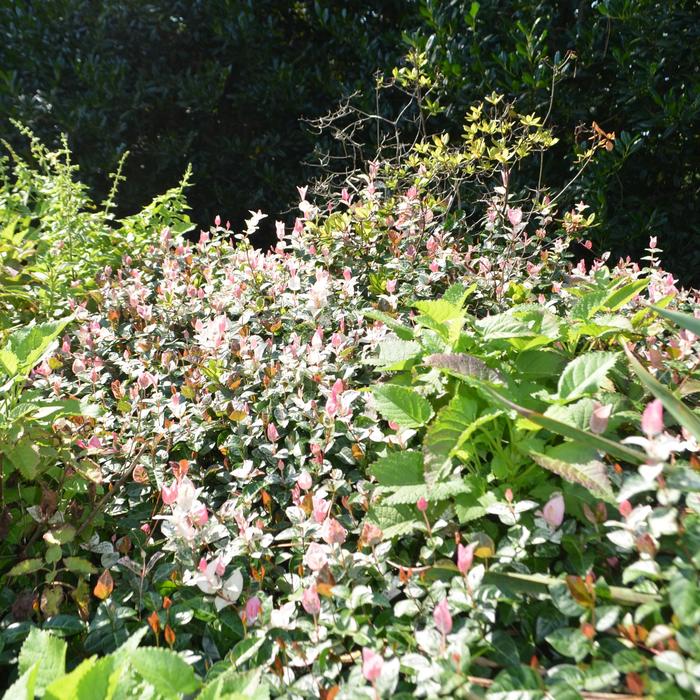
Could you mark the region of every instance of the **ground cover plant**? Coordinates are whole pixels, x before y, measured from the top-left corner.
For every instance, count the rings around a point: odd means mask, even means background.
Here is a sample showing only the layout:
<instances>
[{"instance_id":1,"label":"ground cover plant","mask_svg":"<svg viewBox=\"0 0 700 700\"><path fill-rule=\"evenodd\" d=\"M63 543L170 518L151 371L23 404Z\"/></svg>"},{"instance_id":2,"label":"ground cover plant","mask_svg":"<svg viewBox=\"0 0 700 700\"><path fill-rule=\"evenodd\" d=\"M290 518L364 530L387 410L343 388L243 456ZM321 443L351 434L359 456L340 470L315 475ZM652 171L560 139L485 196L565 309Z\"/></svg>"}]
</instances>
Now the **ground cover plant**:
<instances>
[{"instance_id":1,"label":"ground cover plant","mask_svg":"<svg viewBox=\"0 0 700 700\"><path fill-rule=\"evenodd\" d=\"M41 222L57 220L66 196L49 197L58 181L70 192L75 174L43 149L37 168L19 161L4 180L2 196L11 232L29 230L30 264L11 267L15 296L5 304L0 344L1 580L0 660L8 674L7 698L188 697L213 698L544 697L695 697L700 690L698 544L700 540L698 379L700 323L695 292L685 290L661 266L659 244L652 239L643 264L601 257L590 264L571 258L571 242L585 243L595 212L524 180L525 166L556 141L542 123L494 95L467 112L462 140L424 139L401 162L371 161L322 201L301 186L295 224L276 223L277 244L265 253L250 244L265 215L254 210L240 232L218 218L192 242L182 235L189 227L182 187L129 222L89 218L106 245L80 248L85 271L79 285L61 284L47 302L34 270L67 254ZM452 206L452 180L471 195L474 212L467 218ZM604 145L597 137L589 143L592 158ZM87 199L69 211L79 221Z\"/></svg>"}]
</instances>

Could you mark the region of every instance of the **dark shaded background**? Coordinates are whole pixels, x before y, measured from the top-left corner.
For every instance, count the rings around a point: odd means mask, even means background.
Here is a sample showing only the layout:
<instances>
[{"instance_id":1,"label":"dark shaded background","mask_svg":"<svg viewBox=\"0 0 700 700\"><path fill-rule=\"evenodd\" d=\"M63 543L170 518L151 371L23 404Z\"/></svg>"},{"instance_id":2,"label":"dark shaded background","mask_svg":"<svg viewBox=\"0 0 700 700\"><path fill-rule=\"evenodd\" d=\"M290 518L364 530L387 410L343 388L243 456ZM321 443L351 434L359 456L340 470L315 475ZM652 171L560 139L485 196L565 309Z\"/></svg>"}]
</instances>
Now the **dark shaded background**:
<instances>
[{"instance_id":1,"label":"dark shaded background","mask_svg":"<svg viewBox=\"0 0 700 700\"><path fill-rule=\"evenodd\" d=\"M131 151L119 200L121 214L131 213L179 180L188 162L193 163L195 184L190 193L193 219L205 227L217 212L238 227L250 208L282 217L296 197L296 187L314 174L305 164L319 140L298 119L324 114L345 94L359 89L370 107L374 98L374 71L394 67L411 46L427 51L431 71L443 77L441 102L450 107L434 124L458 134L465 107L496 89L519 100L520 111L548 112L552 63L574 50L577 58L556 89L550 120L562 142L546 163L547 183L558 188L572 176L569 155L576 146L577 128L595 121L618 136L614 152L603 154L570 189L572 202L582 197L598 212L597 247L640 256L650 235L658 235L665 262L687 284L700 282L698 242L700 207L700 14L697 1L603 0L596 2L485 0L480 3L456 0L314 1L231 0L155 1L127 0L3 0L0 13L0 135L21 151L26 146L6 116L20 120L51 144L61 131L67 133L83 175L98 201L106 195L109 175L123 150Z\"/></svg>"}]
</instances>

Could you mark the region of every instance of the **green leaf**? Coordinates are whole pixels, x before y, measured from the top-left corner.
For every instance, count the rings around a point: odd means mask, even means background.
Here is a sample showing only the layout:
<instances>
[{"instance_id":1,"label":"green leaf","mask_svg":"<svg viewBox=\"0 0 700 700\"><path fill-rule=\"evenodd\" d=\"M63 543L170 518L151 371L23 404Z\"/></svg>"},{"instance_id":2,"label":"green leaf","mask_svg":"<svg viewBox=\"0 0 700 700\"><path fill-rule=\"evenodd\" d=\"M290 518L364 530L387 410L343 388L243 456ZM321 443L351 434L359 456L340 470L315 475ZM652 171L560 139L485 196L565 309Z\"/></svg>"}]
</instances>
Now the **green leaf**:
<instances>
[{"instance_id":1,"label":"green leaf","mask_svg":"<svg viewBox=\"0 0 700 700\"><path fill-rule=\"evenodd\" d=\"M39 670L39 662L37 661L23 673L20 676L8 689L3 696L3 700L34 700L35 696L35 691Z\"/></svg>"},{"instance_id":2,"label":"green leaf","mask_svg":"<svg viewBox=\"0 0 700 700\"><path fill-rule=\"evenodd\" d=\"M64 557L63 562L67 569L73 572L84 576L88 576L97 573L96 567L89 561L83 558L77 557Z\"/></svg>"},{"instance_id":3,"label":"green leaf","mask_svg":"<svg viewBox=\"0 0 700 700\"><path fill-rule=\"evenodd\" d=\"M482 383L480 387L483 393L499 404L515 411L524 418L553 432L576 441L583 445L605 452L620 459L627 460L637 464L642 464L646 462L646 454L598 435L581 430L521 406L511 401L490 386Z\"/></svg>"},{"instance_id":4,"label":"green leaf","mask_svg":"<svg viewBox=\"0 0 700 700\"><path fill-rule=\"evenodd\" d=\"M52 617L44 623L44 629L60 637L68 637L85 631L87 624L74 615L60 614Z\"/></svg>"},{"instance_id":5,"label":"green leaf","mask_svg":"<svg viewBox=\"0 0 700 700\"><path fill-rule=\"evenodd\" d=\"M564 656L573 658L577 663L581 661L591 652L592 646L591 642L579 629L571 628L561 628L547 635L546 640L558 653Z\"/></svg>"},{"instance_id":6,"label":"green leaf","mask_svg":"<svg viewBox=\"0 0 700 700\"><path fill-rule=\"evenodd\" d=\"M455 283L448 288L443 295L443 300L462 310L465 300L477 289L477 284L472 284L467 288L463 285L459 283Z\"/></svg>"},{"instance_id":7,"label":"green leaf","mask_svg":"<svg viewBox=\"0 0 700 700\"><path fill-rule=\"evenodd\" d=\"M370 468L370 472L377 480L381 486L398 486L424 483L423 468L423 455L418 451L408 451L391 453L385 457L378 459Z\"/></svg>"},{"instance_id":8,"label":"green leaf","mask_svg":"<svg viewBox=\"0 0 700 700\"><path fill-rule=\"evenodd\" d=\"M519 373L533 377L554 377L560 375L566 362L565 359L558 351L547 349L537 349L519 352L514 364Z\"/></svg>"},{"instance_id":9,"label":"green leaf","mask_svg":"<svg viewBox=\"0 0 700 700\"><path fill-rule=\"evenodd\" d=\"M459 306L454 305L448 301L443 299L441 300L416 301L413 305L422 314L437 323L443 323L447 321L460 320L465 320L465 315Z\"/></svg>"},{"instance_id":10,"label":"green leaf","mask_svg":"<svg viewBox=\"0 0 700 700\"><path fill-rule=\"evenodd\" d=\"M180 656L174 651L149 647L137 649L131 656L131 664L141 677L155 687L156 691L167 698L179 698L181 694L193 693L199 685L192 667Z\"/></svg>"},{"instance_id":11,"label":"green leaf","mask_svg":"<svg viewBox=\"0 0 700 700\"><path fill-rule=\"evenodd\" d=\"M367 514L367 520L376 524L383 532L385 538L389 539L410 533L419 524L417 508L408 505L393 507L379 504L371 506Z\"/></svg>"},{"instance_id":12,"label":"green leaf","mask_svg":"<svg viewBox=\"0 0 700 700\"><path fill-rule=\"evenodd\" d=\"M572 318L585 321L589 320L597 311L601 309L608 294L606 290L597 290L583 295L577 302L571 310L570 314Z\"/></svg>"},{"instance_id":13,"label":"green leaf","mask_svg":"<svg viewBox=\"0 0 700 700\"><path fill-rule=\"evenodd\" d=\"M700 319L688 314L676 311L667 310L656 306L652 306L652 309L660 315L675 323L685 329L690 331L697 336L700 336Z\"/></svg>"},{"instance_id":14,"label":"green leaf","mask_svg":"<svg viewBox=\"0 0 700 700\"><path fill-rule=\"evenodd\" d=\"M538 465L558 475L567 481L580 484L587 489L594 495L610 503L616 503L605 464L599 460L593 459L586 462L568 461L581 448L569 443L552 448L546 455L531 450L529 454Z\"/></svg>"},{"instance_id":15,"label":"green leaf","mask_svg":"<svg viewBox=\"0 0 700 700\"><path fill-rule=\"evenodd\" d=\"M126 655L119 657L115 654L110 654L93 664L71 682L71 686L75 689L75 695L69 696L77 700L93 700L97 698L111 700L122 679L128 658ZM63 698L68 699L64 694Z\"/></svg>"},{"instance_id":16,"label":"green leaf","mask_svg":"<svg viewBox=\"0 0 700 700\"><path fill-rule=\"evenodd\" d=\"M440 482L436 483L431 487L426 484L413 484L396 487L388 497L382 501L382 505L392 505L415 504L420 497L424 497L430 502L436 502L443 501L459 494L470 492L470 486L462 480L451 480L453 481Z\"/></svg>"},{"instance_id":17,"label":"green leaf","mask_svg":"<svg viewBox=\"0 0 700 700\"><path fill-rule=\"evenodd\" d=\"M11 577L25 575L33 573L41 569L44 564L43 560L39 558L35 558L31 559L27 559L20 562L11 568L6 575Z\"/></svg>"},{"instance_id":18,"label":"green leaf","mask_svg":"<svg viewBox=\"0 0 700 700\"><path fill-rule=\"evenodd\" d=\"M626 285L610 293L604 301L603 306L611 311L615 311L621 308L649 286L649 279L641 279Z\"/></svg>"},{"instance_id":19,"label":"green leaf","mask_svg":"<svg viewBox=\"0 0 700 700\"><path fill-rule=\"evenodd\" d=\"M206 684L199 695L197 695L197 700L269 700L269 687L261 681L261 669L256 669L246 672L238 672L232 669L221 674Z\"/></svg>"},{"instance_id":20,"label":"green leaf","mask_svg":"<svg viewBox=\"0 0 700 700\"><path fill-rule=\"evenodd\" d=\"M52 344L73 318L69 317L56 321L48 322L31 326L14 331L7 339L6 345L0 352L0 364L10 376L26 374L37 364L41 362L44 356L50 349Z\"/></svg>"},{"instance_id":21,"label":"green leaf","mask_svg":"<svg viewBox=\"0 0 700 700\"><path fill-rule=\"evenodd\" d=\"M685 428L694 436L696 440L700 441L700 419L684 403L674 396L672 392L662 384L645 369L634 356L627 346L623 344L625 352L632 368L646 388L657 398L661 401L665 409Z\"/></svg>"},{"instance_id":22,"label":"green leaf","mask_svg":"<svg viewBox=\"0 0 700 700\"><path fill-rule=\"evenodd\" d=\"M97 661L97 656L92 656L84 661L71 672L53 681L46 689L44 696L44 700L75 700L78 696L78 686L80 681L95 665Z\"/></svg>"},{"instance_id":23,"label":"green leaf","mask_svg":"<svg viewBox=\"0 0 700 700\"><path fill-rule=\"evenodd\" d=\"M373 388L372 392L376 401L378 410L387 421L398 423L402 427L414 428L423 426L433 415L433 409L429 402L412 389L396 385L388 384Z\"/></svg>"},{"instance_id":24,"label":"green leaf","mask_svg":"<svg viewBox=\"0 0 700 700\"><path fill-rule=\"evenodd\" d=\"M394 340L389 339L382 342L379 347L379 356L376 361L377 369L383 371L396 371L404 369L410 362L422 353L422 347L416 341Z\"/></svg>"},{"instance_id":25,"label":"green leaf","mask_svg":"<svg viewBox=\"0 0 700 700\"><path fill-rule=\"evenodd\" d=\"M39 446L29 439L23 439L6 452L6 456L15 468L28 480L33 480L37 477L39 472L38 467L40 460Z\"/></svg>"},{"instance_id":26,"label":"green leaf","mask_svg":"<svg viewBox=\"0 0 700 700\"><path fill-rule=\"evenodd\" d=\"M477 405L473 399L457 395L440 411L428 430L423 443L423 449L425 460L425 480L430 483L434 482L443 466L451 459L455 450L459 448L476 415Z\"/></svg>"},{"instance_id":27,"label":"green leaf","mask_svg":"<svg viewBox=\"0 0 700 700\"><path fill-rule=\"evenodd\" d=\"M572 401L588 393L592 393L599 389L607 374L617 361L618 354L610 352L592 352L577 357L566 366L559 380L558 387L558 396L559 400Z\"/></svg>"},{"instance_id":28,"label":"green leaf","mask_svg":"<svg viewBox=\"0 0 700 700\"><path fill-rule=\"evenodd\" d=\"M45 631L33 627L23 644L19 654L18 663L19 674L23 674L35 664L40 664L36 680L36 692L42 695L45 688L53 681L65 673L65 661L67 646L65 641Z\"/></svg>"}]
</instances>

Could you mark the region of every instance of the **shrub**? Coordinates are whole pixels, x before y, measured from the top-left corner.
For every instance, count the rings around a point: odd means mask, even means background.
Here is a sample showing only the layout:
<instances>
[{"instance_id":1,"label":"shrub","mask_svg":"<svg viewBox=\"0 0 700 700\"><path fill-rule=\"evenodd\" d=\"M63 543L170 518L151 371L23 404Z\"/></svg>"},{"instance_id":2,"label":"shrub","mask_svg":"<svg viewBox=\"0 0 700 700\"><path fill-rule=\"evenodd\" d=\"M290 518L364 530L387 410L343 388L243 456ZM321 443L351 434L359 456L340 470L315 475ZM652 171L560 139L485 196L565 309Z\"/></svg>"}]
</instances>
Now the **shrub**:
<instances>
[{"instance_id":1,"label":"shrub","mask_svg":"<svg viewBox=\"0 0 700 700\"><path fill-rule=\"evenodd\" d=\"M42 363L16 384L39 400L71 400L94 409L60 416L47 428L63 450L29 476L14 468L3 444L3 579L2 662L18 661L18 682L71 688L78 675L123 678L124 688L151 688L171 698L206 686L224 698L230 673L232 688L264 696L456 697L524 691L535 697L619 690L690 697L697 692L697 564L693 557L697 536L697 411L691 402L697 378L697 319L683 312L698 302L658 266L658 248L651 244L646 265L569 262L569 245L592 221L584 206L559 213L556 193L528 193L517 171L552 141L550 134L493 98L499 119L490 119L484 105L463 143L450 147L444 139L419 143L404 164L371 163L321 208L300 188L299 217L291 230L279 223L276 249L263 254L250 244L264 215L253 211L243 232L231 232L219 219L192 244L167 227L148 228L146 249L99 273L93 294L71 300L76 320L60 342L54 326ZM484 189L469 220L454 214L442 195L450 171L464 184ZM504 148L520 143L502 166L503 149L485 147L482 158L470 157L477 140L493 133ZM45 647L56 659L49 678L33 662ZM168 682L170 668L188 679L176 688ZM71 675L61 680L67 652Z\"/></svg>"}]
</instances>

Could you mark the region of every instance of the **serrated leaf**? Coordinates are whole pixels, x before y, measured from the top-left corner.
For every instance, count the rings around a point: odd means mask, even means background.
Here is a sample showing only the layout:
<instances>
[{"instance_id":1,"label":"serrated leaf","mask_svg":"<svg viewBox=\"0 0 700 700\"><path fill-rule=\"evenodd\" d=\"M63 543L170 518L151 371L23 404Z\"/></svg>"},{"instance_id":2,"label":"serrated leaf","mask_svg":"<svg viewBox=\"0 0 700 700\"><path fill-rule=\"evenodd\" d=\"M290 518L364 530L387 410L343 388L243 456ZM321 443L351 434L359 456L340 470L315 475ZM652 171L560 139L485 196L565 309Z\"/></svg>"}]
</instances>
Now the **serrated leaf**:
<instances>
[{"instance_id":1,"label":"serrated leaf","mask_svg":"<svg viewBox=\"0 0 700 700\"><path fill-rule=\"evenodd\" d=\"M367 520L374 523L380 527L383 533L385 539L389 539L410 533L419 523L417 509L413 506L395 506L373 505L369 510L367 514Z\"/></svg>"},{"instance_id":2,"label":"serrated leaf","mask_svg":"<svg viewBox=\"0 0 700 700\"><path fill-rule=\"evenodd\" d=\"M81 676L77 677L75 685L76 694L72 697L76 700L92 700L96 698L111 700L119 683L125 669L128 656L119 657L113 653L93 663Z\"/></svg>"},{"instance_id":3,"label":"serrated leaf","mask_svg":"<svg viewBox=\"0 0 700 700\"><path fill-rule=\"evenodd\" d=\"M469 296L476 290L477 287L476 283L467 288L459 283L455 283L448 288L443 295L443 300L448 302L457 308L462 309L464 303Z\"/></svg>"},{"instance_id":4,"label":"serrated leaf","mask_svg":"<svg viewBox=\"0 0 700 700\"><path fill-rule=\"evenodd\" d=\"M605 290L597 290L583 295L577 302L571 310L570 314L572 318L585 321L589 320L602 306L609 293Z\"/></svg>"},{"instance_id":5,"label":"serrated leaf","mask_svg":"<svg viewBox=\"0 0 700 700\"><path fill-rule=\"evenodd\" d=\"M437 502L446 500L459 494L466 493L470 491L469 485L461 480L455 480L444 482L438 482L431 487L426 484L401 486L393 489L391 495L386 498L382 501L383 505L405 505L415 504L419 498L424 497L430 502Z\"/></svg>"},{"instance_id":6,"label":"serrated leaf","mask_svg":"<svg viewBox=\"0 0 700 700\"><path fill-rule=\"evenodd\" d=\"M179 698L181 694L193 693L199 685L192 667L180 656L175 652L170 650L148 647L137 649L131 656L131 665L143 679L153 685L156 691L167 698Z\"/></svg>"},{"instance_id":7,"label":"serrated leaf","mask_svg":"<svg viewBox=\"0 0 700 700\"><path fill-rule=\"evenodd\" d=\"M92 656L84 661L71 672L57 679L47 687L44 696L45 700L76 700L78 697L78 686L81 679L94 667L97 662L97 656Z\"/></svg>"},{"instance_id":8,"label":"serrated leaf","mask_svg":"<svg viewBox=\"0 0 700 700\"><path fill-rule=\"evenodd\" d=\"M475 400L457 394L446 407L440 410L427 432L423 444L423 452L425 460L425 480L432 484L443 466L450 460L456 449L461 445L462 437L468 429L476 416L477 406Z\"/></svg>"},{"instance_id":9,"label":"serrated leaf","mask_svg":"<svg viewBox=\"0 0 700 700\"><path fill-rule=\"evenodd\" d=\"M414 390L397 385L388 384L373 388L372 392L376 402L378 410L387 421L394 422L403 427L414 428L423 426L434 414L431 404Z\"/></svg>"},{"instance_id":10,"label":"serrated leaf","mask_svg":"<svg viewBox=\"0 0 700 700\"><path fill-rule=\"evenodd\" d=\"M208 682L197 696L197 700L269 700L269 687L261 681L261 669L256 669L246 672L239 672L234 669L230 669Z\"/></svg>"},{"instance_id":11,"label":"serrated leaf","mask_svg":"<svg viewBox=\"0 0 700 700\"><path fill-rule=\"evenodd\" d=\"M437 300L416 301L413 305L420 313L437 323L444 323L447 321L460 320L464 320L466 316L462 310L448 301L443 299Z\"/></svg>"},{"instance_id":12,"label":"serrated leaf","mask_svg":"<svg viewBox=\"0 0 700 700\"><path fill-rule=\"evenodd\" d=\"M389 339L382 342L379 347L379 355L376 361L377 369L384 371L395 371L404 369L409 361L413 360L422 353L422 347L417 342L398 339Z\"/></svg>"},{"instance_id":13,"label":"serrated leaf","mask_svg":"<svg viewBox=\"0 0 700 700\"><path fill-rule=\"evenodd\" d=\"M34 480L38 474L38 467L40 459L39 447L31 440L27 439L23 439L7 451L5 455L16 469L20 472L25 479L30 480Z\"/></svg>"},{"instance_id":14,"label":"serrated leaf","mask_svg":"<svg viewBox=\"0 0 700 700\"><path fill-rule=\"evenodd\" d=\"M571 483L578 483L598 497L610 503L616 503L605 465L603 462L595 459L581 463L567 461L561 458L564 454L560 456L553 450L548 454L544 454L533 451L528 452L534 461L542 467L558 475Z\"/></svg>"},{"instance_id":15,"label":"serrated leaf","mask_svg":"<svg viewBox=\"0 0 700 700\"><path fill-rule=\"evenodd\" d=\"M39 662L36 662L21 675L7 690L3 696L3 700L34 700L35 694L36 683L39 671Z\"/></svg>"},{"instance_id":16,"label":"serrated leaf","mask_svg":"<svg viewBox=\"0 0 700 700\"><path fill-rule=\"evenodd\" d=\"M423 455L418 451L408 451L391 453L373 463L369 471L377 480L381 486L398 486L423 483Z\"/></svg>"},{"instance_id":17,"label":"serrated leaf","mask_svg":"<svg viewBox=\"0 0 700 700\"><path fill-rule=\"evenodd\" d=\"M65 673L65 661L67 646L65 641L45 631L32 627L20 650L18 661L19 674L23 674L38 662L39 668L36 678L36 692L41 695L46 687L53 681Z\"/></svg>"},{"instance_id":18,"label":"serrated leaf","mask_svg":"<svg viewBox=\"0 0 700 700\"><path fill-rule=\"evenodd\" d=\"M589 393L595 392L606 378L607 374L617 362L618 354L610 352L592 352L577 357L566 366L559 380L558 387L558 396L559 400L571 401Z\"/></svg>"},{"instance_id":19,"label":"serrated leaf","mask_svg":"<svg viewBox=\"0 0 700 700\"><path fill-rule=\"evenodd\" d=\"M73 317L69 317L61 320L43 323L13 331L7 339L5 347L0 352L0 364L10 376L25 374L43 359L44 354L49 351L53 342L60 334Z\"/></svg>"}]
</instances>

